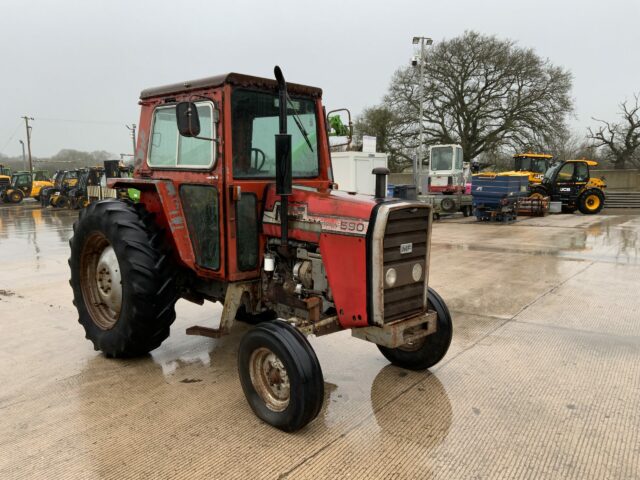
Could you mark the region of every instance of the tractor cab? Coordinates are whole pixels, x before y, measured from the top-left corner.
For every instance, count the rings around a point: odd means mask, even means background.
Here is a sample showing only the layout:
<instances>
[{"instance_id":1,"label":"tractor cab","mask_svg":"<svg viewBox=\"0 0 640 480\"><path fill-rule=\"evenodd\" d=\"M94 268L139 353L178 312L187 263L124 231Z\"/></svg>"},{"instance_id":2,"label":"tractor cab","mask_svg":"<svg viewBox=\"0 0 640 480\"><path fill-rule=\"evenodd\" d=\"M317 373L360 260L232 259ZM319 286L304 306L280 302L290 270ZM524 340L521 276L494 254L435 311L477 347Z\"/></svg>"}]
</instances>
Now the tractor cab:
<instances>
[{"instance_id":1,"label":"tractor cab","mask_svg":"<svg viewBox=\"0 0 640 480\"><path fill-rule=\"evenodd\" d=\"M515 154L513 157L514 170L507 172L503 172L502 175L515 174L520 175L525 174L528 176L530 185L541 183L545 173L551 165L553 160L553 156L549 154L528 152L526 153Z\"/></svg>"},{"instance_id":2,"label":"tractor cab","mask_svg":"<svg viewBox=\"0 0 640 480\"><path fill-rule=\"evenodd\" d=\"M440 193L447 194L460 193L464 192L465 186L465 179L463 159L463 151L461 145L434 145L429 147L429 171L427 191L431 193Z\"/></svg>"},{"instance_id":3,"label":"tractor cab","mask_svg":"<svg viewBox=\"0 0 640 480\"><path fill-rule=\"evenodd\" d=\"M590 168L599 164L595 161L582 159L580 160L570 160L553 165L545 174L541 183L531 188L532 196L549 196L552 201L560 201L565 212L571 213L579 210L584 214L596 214L603 208L605 200L604 190L607 186L602 179L590 177Z\"/></svg>"}]
</instances>

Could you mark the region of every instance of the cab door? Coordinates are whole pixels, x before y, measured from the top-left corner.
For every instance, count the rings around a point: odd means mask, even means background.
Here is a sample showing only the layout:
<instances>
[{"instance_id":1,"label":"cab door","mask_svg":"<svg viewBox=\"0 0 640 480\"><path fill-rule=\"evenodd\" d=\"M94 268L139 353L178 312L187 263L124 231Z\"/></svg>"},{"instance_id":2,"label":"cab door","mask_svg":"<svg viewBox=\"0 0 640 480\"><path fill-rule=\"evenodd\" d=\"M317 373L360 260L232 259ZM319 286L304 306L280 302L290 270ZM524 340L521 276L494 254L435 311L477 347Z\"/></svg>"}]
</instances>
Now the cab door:
<instances>
[{"instance_id":1,"label":"cab door","mask_svg":"<svg viewBox=\"0 0 640 480\"><path fill-rule=\"evenodd\" d=\"M556 187L557 194L564 205L574 205L578 195L588 180L588 168L585 164L573 162L566 162L560 169L557 174ZM580 167L587 167L586 178L584 170Z\"/></svg>"},{"instance_id":2,"label":"cab door","mask_svg":"<svg viewBox=\"0 0 640 480\"><path fill-rule=\"evenodd\" d=\"M32 189L32 184L33 184L31 175L27 173L17 175L15 183L15 188L21 190L24 194L25 197L29 197Z\"/></svg>"},{"instance_id":3,"label":"cab door","mask_svg":"<svg viewBox=\"0 0 640 480\"><path fill-rule=\"evenodd\" d=\"M161 187L165 193L163 206L172 230L173 235L184 262L204 276L216 278L224 276L225 267L221 228L222 196L223 192L218 147L219 126L217 104L210 100L199 100L195 102L201 127L199 138L182 136L178 133L176 117L176 103L158 104L154 109L147 158L148 165L154 178L163 180Z\"/></svg>"}]
</instances>

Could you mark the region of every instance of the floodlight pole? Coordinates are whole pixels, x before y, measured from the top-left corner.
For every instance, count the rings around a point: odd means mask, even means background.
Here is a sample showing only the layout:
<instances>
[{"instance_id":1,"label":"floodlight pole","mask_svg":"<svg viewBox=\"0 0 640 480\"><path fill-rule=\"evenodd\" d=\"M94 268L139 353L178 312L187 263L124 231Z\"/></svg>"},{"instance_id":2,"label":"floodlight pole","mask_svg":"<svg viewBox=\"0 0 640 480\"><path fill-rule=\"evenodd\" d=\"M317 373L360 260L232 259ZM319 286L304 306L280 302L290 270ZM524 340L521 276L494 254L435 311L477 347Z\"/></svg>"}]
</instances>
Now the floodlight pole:
<instances>
[{"instance_id":1,"label":"floodlight pole","mask_svg":"<svg viewBox=\"0 0 640 480\"><path fill-rule=\"evenodd\" d=\"M424 154L424 125L423 121L424 107L424 87L425 45L431 45L434 41L428 37L413 37L413 44L420 43L419 74L420 89L419 122L419 135L418 158L416 162L417 166L415 174L416 178L416 185L417 191L421 189L421 184ZM428 185L428 174L429 170L427 168L427 187ZM428 192L421 192L422 194L426 194Z\"/></svg>"}]
</instances>

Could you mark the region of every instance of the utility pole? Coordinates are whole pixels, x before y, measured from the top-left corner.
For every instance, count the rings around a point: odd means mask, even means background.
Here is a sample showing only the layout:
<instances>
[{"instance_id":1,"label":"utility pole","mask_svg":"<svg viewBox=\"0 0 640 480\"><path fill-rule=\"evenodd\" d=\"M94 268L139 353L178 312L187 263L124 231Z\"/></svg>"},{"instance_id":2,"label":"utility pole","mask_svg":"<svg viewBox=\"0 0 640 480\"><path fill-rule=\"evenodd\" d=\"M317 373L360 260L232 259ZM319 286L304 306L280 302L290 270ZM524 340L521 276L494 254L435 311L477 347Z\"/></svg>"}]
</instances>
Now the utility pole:
<instances>
[{"instance_id":1,"label":"utility pole","mask_svg":"<svg viewBox=\"0 0 640 480\"><path fill-rule=\"evenodd\" d=\"M29 162L29 172L33 175L32 155L31 150L31 128L33 128L29 126L29 120L35 120L31 117L25 116L21 117L25 120L26 133L27 137L28 156Z\"/></svg>"},{"instance_id":2,"label":"utility pole","mask_svg":"<svg viewBox=\"0 0 640 480\"><path fill-rule=\"evenodd\" d=\"M22 149L23 167L24 170L26 170L26 158L24 141L20 140L18 141L20 142Z\"/></svg>"},{"instance_id":3,"label":"utility pole","mask_svg":"<svg viewBox=\"0 0 640 480\"><path fill-rule=\"evenodd\" d=\"M428 171L424 182L422 182L422 174L424 154L424 126L423 122L424 104L424 76L425 54L425 45L432 45L433 41L430 37L413 37L412 43L415 45L420 44L420 56L418 61L419 69L420 94L419 117L419 142L418 151L417 168L414 168L414 174L418 179L416 183L417 190L420 190L423 195L428 193Z\"/></svg>"},{"instance_id":4,"label":"utility pole","mask_svg":"<svg viewBox=\"0 0 640 480\"><path fill-rule=\"evenodd\" d=\"M133 158L135 158L136 150L136 124L132 124L131 127L127 125L125 127L131 131L131 135L133 148Z\"/></svg>"}]
</instances>

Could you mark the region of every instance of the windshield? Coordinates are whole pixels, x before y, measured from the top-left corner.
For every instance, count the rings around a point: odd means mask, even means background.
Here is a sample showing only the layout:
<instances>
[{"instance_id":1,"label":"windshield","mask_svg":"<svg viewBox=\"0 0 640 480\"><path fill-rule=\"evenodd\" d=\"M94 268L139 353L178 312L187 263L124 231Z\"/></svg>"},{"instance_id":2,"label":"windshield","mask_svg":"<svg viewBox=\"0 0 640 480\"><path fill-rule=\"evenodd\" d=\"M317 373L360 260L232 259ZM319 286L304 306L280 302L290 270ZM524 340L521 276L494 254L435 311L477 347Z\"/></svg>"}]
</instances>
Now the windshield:
<instances>
[{"instance_id":1,"label":"windshield","mask_svg":"<svg viewBox=\"0 0 640 480\"><path fill-rule=\"evenodd\" d=\"M235 178L275 178L275 136L279 131L279 102L276 93L262 92L238 89L233 92L232 97L233 165L233 174ZM312 99L293 97L288 107L287 131L292 137L292 174L294 178L313 177L318 175L318 157L315 103ZM297 125L294 113L296 113L302 128ZM302 129L307 133L307 140Z\"/></svg>"},{"instance_id":2,"label":"windshield","mask_svg":"<svg viewBox=\"0 0 640 480\"><path fill-rule=\"evenodd\" d=\"M554 176L556 172L562 165L561 163L558 163L547 170L544 176L544 178L549 180Z\"/></svg>"},{"instance_id":3,"label":"windshield","mask_svg":"<svg viewBox=\"0 0 640 480\"><path fill-rule=\"evenodd\" d=\"M543 158L521 157L515 157L515 171L528 171L538 173L543 173L547 170L548 164L548 160Z\"/></svg>"},{"instance_id":4,"label":"windshield","mask_svg":"<svg viewBox=\"0 0 640 480\"><path fill-rule=\"evenodd\" d=\"M453 148L449 146L444 147L432 147L431 152L431 171L449 171L453 169Z\"/></svg>"}]
</instances>

